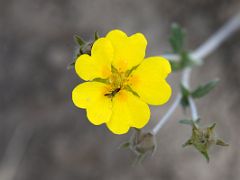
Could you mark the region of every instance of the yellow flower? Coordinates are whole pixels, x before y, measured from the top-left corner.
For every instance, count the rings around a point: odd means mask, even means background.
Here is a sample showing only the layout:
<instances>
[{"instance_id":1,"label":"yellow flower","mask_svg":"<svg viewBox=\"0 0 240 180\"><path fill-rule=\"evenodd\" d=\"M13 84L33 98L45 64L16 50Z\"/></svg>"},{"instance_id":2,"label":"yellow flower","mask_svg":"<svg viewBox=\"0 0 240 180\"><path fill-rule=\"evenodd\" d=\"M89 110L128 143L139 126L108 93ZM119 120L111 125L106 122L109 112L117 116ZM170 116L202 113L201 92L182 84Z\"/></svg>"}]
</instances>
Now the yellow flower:
<instances>
[{"instance_id":1,"label":"yellow flower","mask_svg":"<svg viewBox=\"0 0 240 180\"><path fill-rule=\"evenodd\" d=\"M77 107L86 109L88 118L91 123L95 125L106 123L109 130L116 134L122 134L127 133L130 127L134 127L139 129L144 127L148 122L150 118L150 111L147 104L154 105L161 105L167 102L171 95L171 88L165 80L168 75L172 70L168 61L162 57L157 56L155 57L144 58L147 44L147 41L143 34L137 33L129 37L123 32L119 30L112 30L103 38L101 38L94 42L91 52L91 56L84 54L79 57L76 61L75 66L76 73L84 80L89 82L87 82L80 84L72 91L72 100Z\"/></svg>"}]
</instances>

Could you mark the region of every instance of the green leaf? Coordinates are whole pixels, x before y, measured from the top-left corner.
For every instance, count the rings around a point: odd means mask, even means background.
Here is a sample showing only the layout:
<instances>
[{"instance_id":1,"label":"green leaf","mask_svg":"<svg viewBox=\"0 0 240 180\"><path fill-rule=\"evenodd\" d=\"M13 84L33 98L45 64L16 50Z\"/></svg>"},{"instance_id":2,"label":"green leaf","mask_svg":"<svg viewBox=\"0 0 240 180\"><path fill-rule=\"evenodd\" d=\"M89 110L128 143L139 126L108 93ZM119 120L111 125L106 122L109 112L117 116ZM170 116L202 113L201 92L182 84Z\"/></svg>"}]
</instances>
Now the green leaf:
<instances>
[{"instance_id":1,"label":"green leaf","mask_svg":"<svg viewBox=\"0 0 240 180\"><path fill-rule=\"evenodd\" d=\"M180 60L178 61L172 61L170 60L171 67L173 71L176 71L181 70L187 67L189 67L195 65L199 65L196 63L191 59L190 58L189 53L185 51L182 51L180 54Z\"/></svg>"},{"instance_id":2,"label":"green leaf","mask_svg":"<svg viewBox=\"0 0 240 180\"><path fill-rule=\"evenodd\" d=\"M204 85L199 86L196 90L194 90L191 94L193 98L200 98L204 96L210 92L215 86L216 88L216 86L219 81L220 80L215 80L211 81Z\"/></svg>"},{"instance_id":3,"label":"green leaf","mask_svg":"<svg viewBox=\"0 0 240 180\"><path fill-rule=\"evenodd\" d=\"M77 35L74 36L75 41L78 45L82 46L87 43L79 36Z\"/></svg>"},{"instance_id":4,"label":"green leaf","mask_svg":"<svg viewBox=\"0 0 240 180\"><path fill-rule=\"evenodd\" d=\"M108 83L108 79L96 78L95 77L92 81L104 83Z\"/></svg>"},{"instance_id":5,"label":"green leaf","mask_svg":"<svg viewBox=\"0 0 240 180\"><path fill-rule=\"evenodd\" d=\"M183 119L178 121L180 124L191 125L191 126L197 124L199 124L200 120L200 118L199 118L195 121L194 121L191 119Z\"/></svg>"},{"instance_id":6,"label":"green leaf","mask_svg":"<svg viewBox=\"0 0 240 180\"><path fill-rule=\"evenodd\" d=\"M188 99L190 92L183 84L180 84L181 91L182 95L181 104L182 105L184 109L189 106L189 100Z\"/></svg>"},{"instance_id":7,"label":"green leaf","mask_svg":"<svg viewBox=\"0 0 240 180\"><path fill-rule=\"evenodd\" d=\"M169 61L171 66L172 71L177 71L182 69L181 63L176 61L170 61L172 60Z\"/></svg>"},{"instance_id":8,"label":"green leaf","mask_svg":"<svg viewBox=\"0 0 240 180\"><path fill-rule=\"evenodd\" d=\"M171 34L169 40L174 53L180 56L180 60L176 62L174 61L170 61L171 65L173 71L176 71L181 70L187 67L195 65L199 65L189 57L189 52L185 50L184 45L185 33L186 35L185 30L184 30L177 24L173 24L171 28Z\"/></svg>"},{"instance_id":9,"label":"green leaf","mask_svg":"<svg viewBox=\"0 0 240 180\"><path fill-rule=\"evenodd\" d=\"M175 53L179 53L182 52L183 48L184 40L185 36L185 32L178 24L174 23L173 25L172 23L171 30L171 34L169 40L172 48Z\"/></svg>"},{"instance_id":10,"label":"green leaf","mask_svg":"<svg viewBox=\"0 0 240 180\"><path fill-rule=\"evenodd\" d=\"M181 59L180 63L181 61L181 67L183 68L188 67L194 65L194 63L190 58L189 53L187 51L183 51L180 53Z\"/></svg>"},{"instance_id":11,"label":"green leaf","mask_svg":"<svg viewBox=\"0 0 240 180\"><path fill-rule=\"evenodd\" d=\"M193 125L194 121L193 123L193 120L187 119L183 119L178 121L180 122L178 123L188 125Z\"/></svg>"}]
</instances>

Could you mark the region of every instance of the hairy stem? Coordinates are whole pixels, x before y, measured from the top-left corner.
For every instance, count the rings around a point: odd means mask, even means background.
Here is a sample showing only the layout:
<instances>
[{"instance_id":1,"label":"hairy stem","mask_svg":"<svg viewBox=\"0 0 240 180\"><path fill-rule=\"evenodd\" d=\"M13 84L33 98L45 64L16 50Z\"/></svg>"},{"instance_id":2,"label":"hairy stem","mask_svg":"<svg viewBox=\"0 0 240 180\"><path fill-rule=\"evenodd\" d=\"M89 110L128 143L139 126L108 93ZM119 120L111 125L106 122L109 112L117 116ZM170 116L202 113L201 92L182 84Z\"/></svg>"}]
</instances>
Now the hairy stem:
<instances>
[{"instance_id":1,"label":"hairy stem","mask_svg":"<svg viewBox=\"0 0 240 180\"><path fill-rule=\"evenodd\" d=\"M152 129L151 134L156 135L161 128L168 120L179 104L179 103L181 99L181 94L179 93L176 97L173 103L168 110L161 120L157 123L155 127Z\"/></svg>"},{"instance_id":2,"label":"hairy stem","mask_svg":"<svg viewBox=\"0 0 240 180\"><path fill-rule=\"evenodd\" d=\"M189 97L189 102L192 116L192 120L195 121L197 121L199 117L198 114L197 108L194 101L192 97Z\"/></svg>"},{"instance_id":3,"label":"hairy stem","mask_svg":"<svg viewBox=\"0 0 240 180\"><path fill-rule=\"evenodd\" d=\"M226 23L214 34L198 48L192 53L190 54L191 58L195 61L200 61L210 54L211 53L216 49L228 38L235 32L239 29L240 29L240 13L237 14L237 15L232 18ZM181 100L181 94L178 94L169 109L163 117L164 118L160 119L151 132L154 135L156 135L164 124L167 122L179 104ZM192 70L192 68L186 68L183 72L181 82L182 80L182 83L185 87L190 88L190 77ZM198 119L198 114L196 106L194 101L191 96L190 98L189 96L190 109L191 109L192 117L193 121ZM175 54L167 54L162 56L166 57L165 58L173 60L179 60L179 56Z\"/></svg>"}]
</instances>

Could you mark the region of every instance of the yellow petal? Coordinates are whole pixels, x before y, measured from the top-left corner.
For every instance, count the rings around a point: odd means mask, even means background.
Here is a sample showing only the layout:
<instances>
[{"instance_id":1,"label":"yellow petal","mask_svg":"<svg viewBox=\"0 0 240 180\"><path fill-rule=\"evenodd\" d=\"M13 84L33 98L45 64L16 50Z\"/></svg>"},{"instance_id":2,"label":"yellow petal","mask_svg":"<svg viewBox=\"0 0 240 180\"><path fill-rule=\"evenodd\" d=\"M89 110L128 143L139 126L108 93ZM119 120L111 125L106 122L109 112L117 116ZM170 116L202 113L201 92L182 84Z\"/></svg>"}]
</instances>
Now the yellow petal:
<instances>
[{"instance_id":1,"label":"yellow petal","mask_svg":"<svg viewBox=\"0 0 240 180\"><path fill-rule=\"evenodd\" d=\"M72 93L72 99L75 105L80 108L86 108L87 110L87 116L90 122L94 124L94 125L98 125L109 121L110 118L112 113L112 104L111 99L103 95L107 92L108 88L105 84L97 82L88 82L80 84L76 87L75 88Z\"/></svg>"},{"instance_id":2,"label":"yellow petal","mask_svg":"<svg viewBox=\"0 0 240 180\"><path fill-rule=\"evenodd\" d=\"M99 38L93 45L91 53L92 55L90 56L86 54L82 55L76 60L75 69L78 75L84 80L91 80L95 78L106 78L110 76L111 74L111 64L113 56L113 48L111 42L105 38Z\"/></svg>"},{"instance_id":3,"label":"yellow petal","mask_svg":"<svg viewBox=\"0 0 240 180\"><path fill-rule=\"evenodd\" d=\"M130 85L134 91L136 91L143 101L149 104L154 105L160 105L166 103L169 99L171 95L171 88L165 79L171 71L171 67L169 63L165 58L161 57L151 57L144 60L135 71L133 71L129 80L130 81Z\"/></svg>"},{"instance_id":4,"label":"yellow petal","mask_svg":"<svg viewBox=\"0 0 240 180\"><path fill-rule=\"evenodd\" d=\"M130 92L123 90L122 90L114 97L113 102L113 107L112 114L111 118L109 122L107 122L107 127L115 134L122 134L127 133L130 127L132 127L141 128L145 126L149 120L150 116L150 111L148 105L142 101L136 96L134 95Z\"/></svg>"},{"instance_id":5,"label":"yellow petal","mask_svg":"<svg viewBox=\"0 0 240 180\"><path fill-rule=\"evenodd\" d=\"M80 84L74 88L74 89L72 92L72 98L73 102L77 107L82 108L87 108L90 103L95 101L98 98L103 95L106 88L106 85L102 83L96 82L87 82Z\"/></svg>"},{"instance_id":6,"label":"yellow petal","mask_svg":"<svg viewBox=\"0 0 240 180\"><path fill-rule=\"evenodd\" d=\"M110 67L111 67L111 63L113 58L113 47L110 41L106 38L99 38L98 40L94 42L93 47L92 45L91 56L98 62L96 63L106 65Z\"/></svg>"},{"instance_id":7,"label":"yellow petal","mask_svg":"<svg viewBox=\"0 0 240 180\"><path fill-rule=\"evenodd\" d=\"M119 46L121 46L125 43L124 42L127 38L127 36L123 31L119 30L115 29L117 30L113 30L109 32L106 36L106 38L110 40L114 47L114 49Z\"/></svg>"},{"instance_id":8,"label":"yellow petal","mask_svg":"<svg viewBox=\"0 0 240 180\"><path fill-rule=\"evenodd\" d=\"M137 65L144 59L147 43L147 41L144 35L140 33L137 33L129 37L123 32L119 30L114 30L110 32L109 32L106 37L108 39L112 42L114 48L114 52L113 65L116 68L120 71L124 72L124 71L128 70Z\"/></svg>"},{"instance_id":9,"label":"yellow petal","mask_svg":"<svg viewBox=\"0 0 240 180\"><path fill-rule=\"evenodd\" d=\"M103 95L99 97L87 107L87 116L90 122L95 125L99 125L101 124L109 121L112 114L112 103L110 98Z\"/></svg>"}]
</instances>

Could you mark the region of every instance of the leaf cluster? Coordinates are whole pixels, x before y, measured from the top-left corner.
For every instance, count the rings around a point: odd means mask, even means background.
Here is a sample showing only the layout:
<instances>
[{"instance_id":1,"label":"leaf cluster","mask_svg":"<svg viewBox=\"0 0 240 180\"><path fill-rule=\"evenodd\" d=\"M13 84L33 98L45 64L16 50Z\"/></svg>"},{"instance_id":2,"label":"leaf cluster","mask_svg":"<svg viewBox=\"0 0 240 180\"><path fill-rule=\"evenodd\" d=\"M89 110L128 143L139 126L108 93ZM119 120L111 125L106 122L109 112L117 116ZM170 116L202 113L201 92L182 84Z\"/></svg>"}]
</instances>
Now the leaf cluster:
<instances>
[{"instance_id":1,"label":"leaf cluster","mask_svg":"<svg viewBox=\"0 0 240 180\"><path fill-rule=\"evenodd\" d=\"M171 27L171 32L169 40L170 44L172 48L173 54L176 54L180 56L180 60L178 61L174 61L170 60L171 66L173 71L178 71L190 66L196 65L196 64L190 57L189 53L185 48L185 43L186 31L177 24L175 22Z\"/></svg>"}]
</instances>

